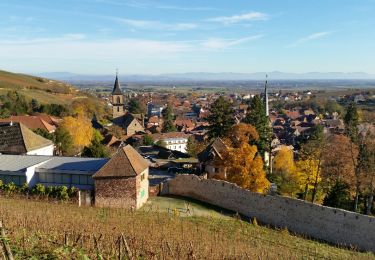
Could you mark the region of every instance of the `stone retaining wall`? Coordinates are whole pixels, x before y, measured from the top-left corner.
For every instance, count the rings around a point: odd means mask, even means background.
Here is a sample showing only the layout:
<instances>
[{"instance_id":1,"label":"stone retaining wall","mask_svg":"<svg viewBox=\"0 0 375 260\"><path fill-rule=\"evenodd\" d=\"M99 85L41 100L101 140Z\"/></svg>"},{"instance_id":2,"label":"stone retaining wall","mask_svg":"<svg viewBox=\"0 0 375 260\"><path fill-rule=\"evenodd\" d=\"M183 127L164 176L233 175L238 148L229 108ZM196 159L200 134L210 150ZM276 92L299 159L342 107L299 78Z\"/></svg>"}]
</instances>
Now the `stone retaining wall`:
<instances>
[{"instance_id":1,"label":"stone retaining wall","mask_svg":"<svg viewBox=\"0 0 375 260\"><path fill-rule=\"evenodd\" d=\"M241 214L252 218L254 217L262 223L281 228L286 228L293 232L329 242L334 244L346 246L353 246L361 250L370 251L375 252L375 218L340 209L332 208L314 204L300 200L286 197L265 195L251 192L241 188L234 184L223 181L211 179L202 179L195 175L179 175L174 179L170 180L164 188L163 193L188 197L212 204Z\"/></svg>"}]
</instances>

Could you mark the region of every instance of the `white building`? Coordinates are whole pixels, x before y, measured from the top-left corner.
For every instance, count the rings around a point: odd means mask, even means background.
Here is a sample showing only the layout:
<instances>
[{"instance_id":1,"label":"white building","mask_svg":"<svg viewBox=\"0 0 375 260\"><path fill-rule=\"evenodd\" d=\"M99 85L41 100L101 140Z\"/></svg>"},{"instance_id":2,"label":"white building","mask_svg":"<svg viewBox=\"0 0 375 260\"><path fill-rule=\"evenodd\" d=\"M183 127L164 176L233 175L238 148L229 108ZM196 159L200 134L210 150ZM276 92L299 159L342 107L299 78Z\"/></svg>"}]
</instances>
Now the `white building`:
<instances>
[{"instance_id":1,"label":"white building","mask_svg":"<svg viewBox=\"0 0 375 260\"><path fill-rule=\"evenodd\" d=\"M159 141L162 141L167 149L173 150L181 152L186 153L187 143L188 143L188 139L191 135L179 132L170 132L172 133L154 134L152 136L155 144Z\"/></svg>"},{"instance_id":2,"label":"white building","mask_svg":"<svg viewBox=\"0 0 375 260\"><path fill-rule=\"evenodd\" d=\"M17 185L21 185L26 183L31 187L39 183L45 186L61 186L74 187L83 190L94 190L94 183L92 177L108 160L104 158L91 158L69 157L40 156L30 155L0 155L0 179L5 184L12 182Z\"/></svg>"}]
</instances>

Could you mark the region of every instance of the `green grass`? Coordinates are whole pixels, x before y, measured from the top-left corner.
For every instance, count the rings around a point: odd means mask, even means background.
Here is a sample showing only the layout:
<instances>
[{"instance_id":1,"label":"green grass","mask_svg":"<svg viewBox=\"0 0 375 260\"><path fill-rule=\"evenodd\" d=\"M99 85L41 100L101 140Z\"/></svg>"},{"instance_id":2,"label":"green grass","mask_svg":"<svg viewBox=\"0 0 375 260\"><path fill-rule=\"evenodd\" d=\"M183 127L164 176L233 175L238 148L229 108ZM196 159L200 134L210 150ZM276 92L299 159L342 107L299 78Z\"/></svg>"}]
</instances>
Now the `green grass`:
<instances>
[{"instance_id":1,"label":"green grass","mask_svg":"<svg viewBox=\"0 0 375 260\"><path fill-rule=\"evenodd\" d=\"M292 235L287 230L275 230L231 218L212 215L212 209L191 201L191 205L198 214L190 217L181 217L174 212L168 214L162 209L169 206L182 207L185 202L180 199L154 198L150 200L150 204L160 206L160 210L139 210L135 212L121 209L105 209L89 207L79 207L69 204L50 203L19 199L0 198L0 213L6 227L10 245L17 259L78 259L99 259L99 255L105 259L117 259L120 251L118 241L123 233L132 254L138 259L314 259L375 259L374 255L370 253L362 253L332 246ZM211 216L203 217L198 215L202 212L207 212ZM124 247L121 246L121 256L124 257Z\"/></svg>"}]
</instances>

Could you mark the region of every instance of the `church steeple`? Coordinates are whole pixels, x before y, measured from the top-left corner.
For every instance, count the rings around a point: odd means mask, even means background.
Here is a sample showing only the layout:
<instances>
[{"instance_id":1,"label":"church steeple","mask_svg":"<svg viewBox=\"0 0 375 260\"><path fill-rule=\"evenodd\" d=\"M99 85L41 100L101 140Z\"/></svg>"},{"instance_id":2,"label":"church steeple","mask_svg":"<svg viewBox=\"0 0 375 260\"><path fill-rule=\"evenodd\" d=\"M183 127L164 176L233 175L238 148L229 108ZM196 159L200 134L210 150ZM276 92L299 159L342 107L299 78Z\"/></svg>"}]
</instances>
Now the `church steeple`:
<instances>
[{"instance_id":1,"label":"church steeple","mask_svg":"<svg viewBox=\"0 0 375 260\"><path fill-rule=\"evenodd\" d=\"M116 77L114 87L112 93L112 95L122 95L122 93L119 82L118 77L118 73L116 70Z\"/></svg>"},{"instance_id":2,"label":"church steeple","mask_svg":"<svg viewBox=\"0 0 375 260\"><path fill-rule=\"evenodd\" d=\"M116 70L116 77L115 81L114 86L111 97L111 101L113 110L113 119L120 118L125 114L125 106L124 97L120 87L120 85L118 77L118 73Z\"/></svg>"},{"instance_id":3,"label":"church steeple","mask_svg":"<svg viewBox=\"0 0 375 260\"><path fill-rule=\"evenodd\" d=\"M265 87L264 94L264 105L267 118L269 115L269 111L268 96L268 75L266 75Z\"/></svg>"}]
</instances>

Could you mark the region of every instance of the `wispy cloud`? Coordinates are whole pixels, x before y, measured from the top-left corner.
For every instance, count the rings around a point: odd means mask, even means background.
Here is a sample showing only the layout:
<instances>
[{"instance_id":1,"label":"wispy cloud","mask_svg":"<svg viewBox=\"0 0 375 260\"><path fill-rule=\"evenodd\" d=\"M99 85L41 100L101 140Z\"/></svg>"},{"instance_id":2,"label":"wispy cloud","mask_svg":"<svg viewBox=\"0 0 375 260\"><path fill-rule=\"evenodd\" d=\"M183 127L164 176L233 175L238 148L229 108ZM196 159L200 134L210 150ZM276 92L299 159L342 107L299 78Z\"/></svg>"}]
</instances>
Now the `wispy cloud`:
<instances>
[{"instance_id":1,"label":"wispy cloud","mask_svg":"<svg viewBox=\"0 0 375 260\"><path fill-rule=\"evenodd\" d=\"M222 50L261 38L264 35L257 35L234 39L225 39L221 38L186 41L163 41L126 38L110 40L93 40L83 34L66 34L59 37L51 38L40 38L12 40L0 40L0 56L9 59L21 58L50 59L74 60L78 59L87 60L130 59L149 58L150 56L163 58L185 53L190 53L205 52L209 50Z\"/></svg>"},{"instance_id":2,"label":"wispy cloud","mask_svg":"<svg viewBox=\"0 0 375 260\"><path fill-rule=\"evenodd\" d=\"M214 22L219 22L225 24L234 24L243 22L256 21L263 20L267 20L269 19L269 15L266 14L261 12L249 12L247 13L230 16L223 16L211 18L207 19L207 21Z\"/></svg>"},{"instance_id":3,"label":"wispy cloud","mask_svg":"<svg viewBox=\"0 0 375 260\"><path fill-rule=\"evenodd\" d=\"M157 30L158 30L181 31L194 29L198 27L198 25L194 23L164 23L159 21L147 20L142 20L130 19L114 17L107 17L110 19L118 22L138 29Z\"/></svg>"},{"instance_id":4,"label":"wispy cloud","mask_svg":"<svg viewBox=\"0 0 375 260\"><path fill-rule=\"evenodd\" d=\"M324 31L322 32L314 33L307 36L299 39L295 42L287 46L289 48L296 47L300 45L310 41L317 40L317 39L325 37L333 33L333 31Z\"/></svg>"},{"instance_id":5,"label":"wispy cloud","mask_svg":"<svg viewBox=\"0 0 375 260\"><path fill-rule=\"evenodd\" d=\"M227 48L233 46L239 45L243 43L256 40L261 38L265 36L263 35L255 35L253 36L245 37L237 39L226 39L214 38L206 40L201 43L201 46L208 49L212 49L214 50Z\"/></svg>"}]
</instances>

